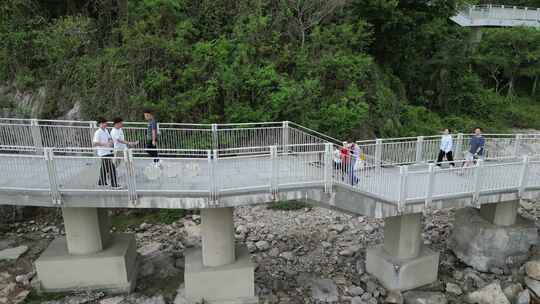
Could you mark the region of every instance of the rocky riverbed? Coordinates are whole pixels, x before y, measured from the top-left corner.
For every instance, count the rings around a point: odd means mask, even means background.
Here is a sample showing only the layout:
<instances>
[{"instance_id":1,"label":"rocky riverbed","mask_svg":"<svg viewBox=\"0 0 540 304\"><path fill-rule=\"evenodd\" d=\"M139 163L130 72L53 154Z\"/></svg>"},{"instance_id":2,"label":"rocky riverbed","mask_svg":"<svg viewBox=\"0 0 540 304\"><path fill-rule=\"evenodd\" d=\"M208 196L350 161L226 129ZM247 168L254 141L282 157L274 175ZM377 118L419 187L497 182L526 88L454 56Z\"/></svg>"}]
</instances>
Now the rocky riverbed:
<instances>
[{"instance_id":1,"label":"rocky riverbed","mask_svg":"<svg viewBox=\"0 0 540 304\"><path fill-rule=\"evenodd\" d=\"M438 281L432 285L402 294L386 290L371 276L364 271L365 248L382 242L384 221L360 216L353 216L322 208L305 208L294 211L270 210L264 206L236 208L235 212L236 240L248 247L257 266L255 276L257 292L261 303L411 303L416 304L443 303L515 304L540 303L540 248L532 247L527 263L510 270L493 273L479 272L459 261L446 246L453 228L454 211L436 211L425 216L423 234L426 245L441 251ZM200 245L200 217L193 213L169 225L156 223L141 223L125 230L136 234L140 259L140 265L136 291L130 295L115 296L97 292L78 291L71 294L39 295L31 290L33 275L32 263L54 237L63 234L62 220L57 215L43 219L2 226L0 242L0 304L17 303L79 304L88 303L115 304L142 304L185 303L182 296L183 266L183 251L187 248ZM538 220L540 216L540 205L531 203L523 203L520 212L524 217Z\"/></svg>"}]
</instances>

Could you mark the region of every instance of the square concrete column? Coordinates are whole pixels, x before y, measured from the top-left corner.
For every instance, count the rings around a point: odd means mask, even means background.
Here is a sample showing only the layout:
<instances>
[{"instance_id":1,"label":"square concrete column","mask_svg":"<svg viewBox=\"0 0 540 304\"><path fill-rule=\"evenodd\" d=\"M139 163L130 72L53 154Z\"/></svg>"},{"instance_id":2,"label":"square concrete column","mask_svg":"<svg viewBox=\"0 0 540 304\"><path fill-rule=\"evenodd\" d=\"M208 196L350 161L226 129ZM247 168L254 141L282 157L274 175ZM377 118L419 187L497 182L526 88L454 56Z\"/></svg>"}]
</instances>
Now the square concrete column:
<instances>
[{"instance_id":1,"label":"square concrete column","mask_svg":"<svg viewBox=\"0 0 540 304\"><path fill-rule=\"evenodd\" d=\"M245 246L236 246L234 235L233 208L211 208L201 210L201 227L202 249L193 248L185 251L185 291L186 299L191 303L199 303L203 300L207 303L258 303L258 299L255 295L254 276L255 267L251 260L249 252Z\"/></svg>"},{"instance_id":2,"label":"square concrete column","mask_svg":"<svg viewBox=\"0 0 540 304\"><path fill-rule=\"evenodd\" d=\"M235 261L235 242L234 233L233 208L218 208L214 209L201 209L201 226L202 248L202 256L204 266L214 267L234 263Z\"/></svg>"},{"instance_id":3,"label":"square concrete column","mask_svg":"<svg viewBox=\"0 0 540 304\"><path fill-rule=\"evenodd\" d=\"M482 205L480 209L480 215L486 220L495 225L500 226L511 226L515 224L517 220L518 211L519 203L519 199L514 201L504 202L499 203L487 204Z\"/></svg>"},{"instance_id":4,"label":"square concrete column","mask_svg":"<svg viewBox=\"0 0 540 304\"><path fill-rule=\"evenodd\" d=\"M438 268L439 254L423 246L423 241L421 233L422 227L422 214L419 213L385 218L384 240L384 244L368 249L366 259L366 268L368 272L376 277L387 289L396 290L407 290L416 288L436 281Z\"/></svg>"},{"instance_id":5,"label":"square concrete column","mask_svg":"<svg viewBox=\"0 0 540 304\"><path fill-rule=\"evenodd\" d=\"M94 289L104 290L114 293L130 292L134 289L136 276L136 247L133 235L127 234L111 234L109 229L110 225L107 209L87 208L63 208L62 212L66 231L66 237L59 237L52 242L35 263L40 287L44 292L60 292L83 289L89 290Z\"/></svg>"},{"instance_id":6,"label":"square concrete column","mask_svg":"<svg viewBox=\"0 0 540 304\"><path fill-rule=\"evenodd\" d=\"M108 242L110 237L110 222L106 209L90 208L63 208L62 211L66 233L67 247L69 253L74 255L81 254L89 254L99 252L106 248Z\"/></svg>"},{"instance_id":7,"label":"square concrete column","mask_svg":"<svg viewBox=\"0 0 540 304\"><path fill-rule=\"evenodd\" d=\"M416 257L420 252L423 242L421 231L422 227L421 222L422 214L418 213L414 214L411 214L400 216L385 218L384 241L384 250L390 255L402 259L407 259Z\"/></svg>"}]
</instances>

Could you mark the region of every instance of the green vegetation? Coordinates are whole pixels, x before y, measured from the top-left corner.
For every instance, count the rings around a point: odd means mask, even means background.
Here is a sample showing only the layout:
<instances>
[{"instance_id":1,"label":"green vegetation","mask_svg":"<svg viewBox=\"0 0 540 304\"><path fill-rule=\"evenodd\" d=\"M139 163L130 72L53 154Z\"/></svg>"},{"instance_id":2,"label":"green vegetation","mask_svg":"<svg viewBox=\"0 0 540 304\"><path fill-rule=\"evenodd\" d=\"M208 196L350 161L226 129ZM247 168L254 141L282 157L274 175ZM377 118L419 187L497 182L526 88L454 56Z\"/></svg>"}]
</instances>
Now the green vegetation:
<instances>
[{"instance_id":1,"label":"green vegetation","mask_svg":"<svg viewBox=\"0 0 540 304\"><path fill-rule=\"evenodd\" d=\"M283 211L300 210L306 208L311 208L311 205L308 204L304 202L298 201L279 201L277 202L272 203L266 208L273 210L283 210Z\"/></svg>"},{"instance_id":2,"label":"green vegetation","mask_svg":"<svg viewBox=\"0 0 540 304\"><path fill-rule=\"evenodd\" d=\"M436 133L443 125L465 132L474 126L482 126L492 133L514 127L537 128L539 124L540 31L532 28L483 29L483 40L478 44L471 41L472 30L454 25L448 17L455 14L455 7L474 1L460 0L405 1L389 0L119 0L59 1L7 0L0 3L0 80L21 91L44 92L45 103L40 109L42 118L54 118L64 113L79 101L84 119L92 119L99 115L121 115L130 120L141 120L140 113L143 107L152 107L161 121L178 122L231 122L291 120L342 139L425 134ZM25 115L12 101L1 99L0 106L20 115ZM540 6L539 0L507 0L504 4Z\"/></svg>"},{"instance_id":3,"label":"green vegetation","mask_svg":"<svg viewBox=\"0 0 540 304\"><path fill-rule=\"evenodd\" d=\"M25 299L23 303L26 304L39 304L50 301L58 301L64 299L65 296L66 298L66 293L39 293L35 290L32 290L28 296Z\"/></svg>"},{"instance_id":4,"label":"green vegetation","mask_svg":"<svg viewBox=\"0 0 540 304\"><path fill-rule=\"evenodd\" d=\"M129 228L134 228L138 227L143 223L155 224L156 223L171 224L176 221L182 218L186 215L186 211L182 209L162 209L158 210L154 210L142 212L138 212L134 214L128 214L124 213L113 215L111 218L111 225L118 231L124 231Z\"/></svg>"}]
</instances>

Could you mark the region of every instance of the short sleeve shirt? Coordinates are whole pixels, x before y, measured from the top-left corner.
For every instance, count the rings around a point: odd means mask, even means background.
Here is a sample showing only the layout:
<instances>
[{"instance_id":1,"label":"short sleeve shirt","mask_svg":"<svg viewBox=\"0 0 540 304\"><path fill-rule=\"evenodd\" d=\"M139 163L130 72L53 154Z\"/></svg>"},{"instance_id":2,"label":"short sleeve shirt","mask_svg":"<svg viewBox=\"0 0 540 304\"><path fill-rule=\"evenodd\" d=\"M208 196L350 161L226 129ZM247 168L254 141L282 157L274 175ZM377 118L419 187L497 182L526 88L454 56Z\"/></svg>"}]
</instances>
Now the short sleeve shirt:
<instances>
[{"instance_id":1,"label":"short sleeve shirt","mask_svg":"<svg viewBox=\"0 0 540 304\"><path fill-rule=\"evenodd\" d=\"M110 139L111 141L111 136L108 131L107 129L102 129L100 128L94 132L93 143L107 143ZM101 157L102 156L108 155L112 154L112 150L111 148L103 147L98 147L97 150L97 155Z\"/></svg>"},{"instance_id":2,"label":"short sleeve shirt","mask_svg":"<svg viewBox=\"0 0 540 304\"><path fill-rule=\"evenodd\" d=\"M157 123L155 119L152 119L148 121L147 133L146 136L148 141L151 141L152 139L152 130L156 130L156 135L157 133Z\"/></svg>"},{"instance_id":3,"label":"short sleeve shirt","mask_svg":"<svg viewBox=\"0 0 540 304\"><path fill-rule=\"evenodd\" d=\"M127 145L121 142L125 142L124 134L122 129L114 128L113 127L110 133L114 144L114 148L116 149L120 149L122 150L127 148Z\"/></svg>"},{"instance_id":4,"label":"short sleeve shirt","mask_svg":"<svg viewBox=\"0 0 540 304\"><path fill-rule=\"evenodd\" d=\"M484 150L485 140L483 136L473 136L470 141L470 148L469 152L472 154L476 154L478 150L478 155L483 155Z\"/></svg>"}]
</instances>

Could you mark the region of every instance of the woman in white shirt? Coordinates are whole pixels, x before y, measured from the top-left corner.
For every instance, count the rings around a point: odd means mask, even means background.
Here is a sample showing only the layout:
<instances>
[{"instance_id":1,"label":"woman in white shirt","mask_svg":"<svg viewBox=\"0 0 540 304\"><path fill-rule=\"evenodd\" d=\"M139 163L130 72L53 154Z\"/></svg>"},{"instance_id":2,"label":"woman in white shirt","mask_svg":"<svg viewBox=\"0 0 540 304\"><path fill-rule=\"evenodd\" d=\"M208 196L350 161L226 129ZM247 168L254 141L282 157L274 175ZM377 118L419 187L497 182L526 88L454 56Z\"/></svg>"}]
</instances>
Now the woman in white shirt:
<instances>
[{"instance_id":1,"label":"woman in white shirt","mask_svg":"<svg viewBox=\"0 0 540 304\"><path fill-rule=\"evenodd\" d=\"M437 160L437 166L441 167L441 163L446 156L447 161L449 161L451 166L455 167L452 150L453 150L453 140L451 135L450 134L450 130L447 128L443 130L443 134L441 138L440 149L439 154Z\"/></svg>"}]
</instances>

